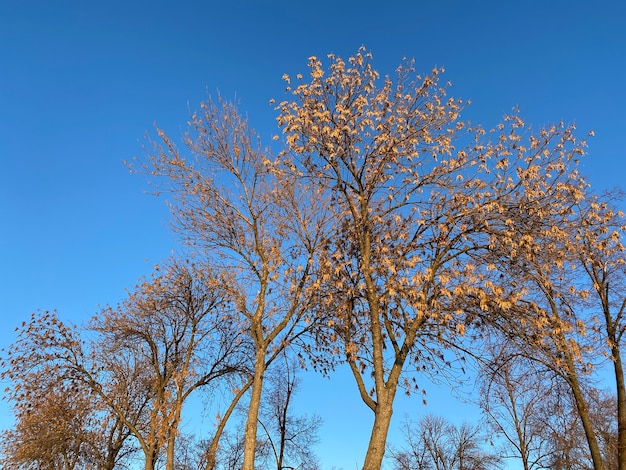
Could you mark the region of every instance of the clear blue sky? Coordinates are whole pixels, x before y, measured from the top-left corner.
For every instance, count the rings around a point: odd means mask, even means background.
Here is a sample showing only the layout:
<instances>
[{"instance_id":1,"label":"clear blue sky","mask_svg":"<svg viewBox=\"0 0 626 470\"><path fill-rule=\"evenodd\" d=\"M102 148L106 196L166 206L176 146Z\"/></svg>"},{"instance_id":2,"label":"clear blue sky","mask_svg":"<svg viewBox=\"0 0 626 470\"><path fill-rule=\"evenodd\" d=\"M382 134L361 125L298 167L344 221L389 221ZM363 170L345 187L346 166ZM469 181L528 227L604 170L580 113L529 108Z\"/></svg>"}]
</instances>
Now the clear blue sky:
<instances>
[{"instance_id":1,"label":"clear blue sky","mask_svg":"<svg viewBox=\"0 0 626 470\"><path fill-rule=\"evenodd\" d=\"M624 142L626 119L626 8L622 1L430 1L279 1L145 1L1 0L0 5L0 327L0 348L13 342L13 329L37 309L58 309L62 318L80 322L96 312L99 304L116 303L133 283L176 247L176 240L168 232L164 200L146 195L144 178L129 174L122 162L140 153L144 135L155 120L173 136L183 127L189 112L210 93L239 98L254 127L266 136L274 130L274 113L267 101L283 96L282 73L306 72L307 57L332 52L346 57L363 44L373 52L378 71L391 74L403 56L415 57L418 70L428 71L435 65L446 67L445 79L453 82L452 94L474 102L464 115L490 126L516 105L534 126L561 120L576 122L581 136L595 129L583 170L598 189L622 185L626 167ZM363 457L370 417L348 377L331 382L314 377L308 380L318 388L301 399L317 397L307 409L316 409L326 420L319 452L326 464L353 470ZM435 414L464 413L461 409L439 404L435 396L426 410ZM399 417L410 408L424 413L418 399L395 408ZM7 406L0 403L0 429L11 421Z\"/></svg>"}]
</instances>

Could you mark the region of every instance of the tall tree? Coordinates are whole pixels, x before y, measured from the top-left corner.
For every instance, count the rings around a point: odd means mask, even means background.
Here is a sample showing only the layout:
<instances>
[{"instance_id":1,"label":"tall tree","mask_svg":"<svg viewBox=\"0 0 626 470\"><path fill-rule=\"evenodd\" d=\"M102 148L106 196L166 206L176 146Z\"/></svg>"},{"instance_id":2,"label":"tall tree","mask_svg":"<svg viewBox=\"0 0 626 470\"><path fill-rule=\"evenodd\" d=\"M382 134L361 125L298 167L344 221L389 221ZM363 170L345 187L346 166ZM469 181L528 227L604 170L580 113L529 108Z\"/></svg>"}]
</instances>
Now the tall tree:
<instances>
[{"instance_id":1,"label":"tall tree","mask_svg":"<svg viewBox=\"0 0 626 470\"><path fill-rule=\"evenodd\" d=\"M483 255L493 246L491 223L502 219L512 198L542 198L544 207L550 207L551 198L558 197L561 183L569 190L578 182L567 183L567 175L582 148L568 127L557 125L525 137L525 123L514 113L489 134L458 119L463 103L446 96L446 89L438 84L439 69L424 77L416 76L412 60L398 67L395 80L388 76L381 81L372 66L372 56L363 49L346 61L332 55L328 71L316 57L309 58L310 78L286 87L292 98L278 104L279 118L290 152L283 157L328 195L338 231L327 249L325 278L321 279L326 302L320 308L333 312L334 318L328 322L326 343L331 351L340 351L351 368L363 401L374 413L374 423L363 469L380 469L396 391L406 383L401 379L411 362L424 372L451 347L463 345L463 333L481 317L470 313L466 303L478 298L485 309L490 301L501 306L510 305L520 296L517 291L487 277ZM525 178L552 171L559 173L542 183L533 176L534 187L518 183Z\"/></svg>"},{"instance_id":2,"label":"tall tree","mask_svg":"<svg viewBox=\"0 0 626 470\"><path fill-rule=\"evenodd\" d=\"M379 87L377 73L372 67L370 54L362 50L346 62L331 55L330 73L326 77L320 60L314 57L309 60L310 80L288 88L293 94L293 100L279 103L279 123L283 128L292 155L299 170L330 196L331 206L338 227L332 242L327 246L326 271L323 281L325 308L335 315L327 324L330 350L341 351L352 371L363 401L374 413L375 418L363 469L379 469L382 463L394 400L405 364L418 356L427 357L427 348L415 348L438 323L444 323L444 304L449 303L455 282L472 276L471 269L464 269L460 258L469 248L468 234L475 230L477 221L470 218L470 210L481 198L481 189L473 179L462 179L476 165L465 152L455 152L451 139L467 125L457 119L462 103L444 97L445 91L437 86L439 68L424 78L414 76L413 64L409 62L399 67L395 82L387 76Z\"/></svg>"},{"instance_id":3,"label":"tall tree","mask_svg":"<svg viewBox=\"0 0 626 470\"><path fill-rule=\"evenodd\" d=\"M612 362L615 381L618 439L616 454L619 470L626 470L626 386L623 359L621 354L626 328L626 259L624 243L624 235L626 231L626 220L622 212L615 207L615 196L605 195L601 197L589 197L581 207L579 218L580 222L575 229L575 254L587 280L587 288L590 293L590 307L593 313L587 324L588 329L596 334L602 345L600 349Z\"/></svg>"},{"instance_id":4,"label":"tall tree","mask_svg":"<svg viewBox=\"0 0 626 470\"><path fill-rule=\"evenodd\" d=\"M504 168L516 190L510 196L501 213L505 217L490 226L492 233L490 254L492 261L487 266L491 273L491 279L497 279L518 290L520 296L513 304L497 305L490 299L484 299L484 309L495 313L492 320L507 341L515 343L518 350L528 358L538 362L558 375L569 387L588 442L594 468L600 470L604 468L601 451L589 412L589 404L584 392L586 379L593 369L593 362L598 360L595 345L589 334L595 322L590 314L590 284L581 265L582 258L592 266L601 259L597 252L592 254L583 246L581 234L590 223L592 213L584 210L594 198L589 192L587 183L578 173L575 165L564 160L556 160L552 164L540 166L531 165L525 170ZM554 149L557 154L566 154L564 143ZM534 140L532 149L542 150L543 145Z\"/></svg>"},{"instance_id":5,"label":"tall tree","mask_svg":"<svg viewBox=\"0 0 626 470\"><path fill-rule=\"evenodd\" d=\"M193 246L197 256L202 253L227 276L236 308L235 317L241 331L248 335L253 345L253 373L248 414L245 430L244 470L252 470L254 463L258 417L265 370L276 355L311 326L310 298L317 253L323 239L325 204L316 191L308 187L307 183L273 161L268 150L261 148L255 134L233 104L220 100L213 102L209 100L192 116L185 142L188 154L182 153L163 131L159 130L160 142L155 142L153 151L137 169L151 175L160 189L173 193L174 228Z\"/></svg>"}]
</instances>

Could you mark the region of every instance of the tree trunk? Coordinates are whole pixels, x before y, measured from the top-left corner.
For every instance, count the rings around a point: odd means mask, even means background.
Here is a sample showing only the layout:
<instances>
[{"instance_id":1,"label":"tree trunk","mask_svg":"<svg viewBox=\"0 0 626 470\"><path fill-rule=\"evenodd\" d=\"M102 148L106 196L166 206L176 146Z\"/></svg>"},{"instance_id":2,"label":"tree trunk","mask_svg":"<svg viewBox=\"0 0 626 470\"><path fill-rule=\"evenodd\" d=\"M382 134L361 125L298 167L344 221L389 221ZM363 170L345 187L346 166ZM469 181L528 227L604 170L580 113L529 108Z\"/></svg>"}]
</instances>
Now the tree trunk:
<instances>
[{"instance_id":1,"label":"tree trunk","mask_svg":"<svg viewBox=\"0 0 626 470\"><path fill-rule=\"evenodd\" d=\"M363 470L380 470L385 452L387 436L393 411L393 402L395 391L388 393L384 396L379 397L375 412L375 418L365 459L363 466Z\"/></svg>"},{"instance_id":2,"label":"tree trunk","mask_svg":"<svg viewBox=\"0 0 626 470\"><path fill-rule=\"evenodd\" d=\"M249 407L244 437L244 454L242 470L254 470L254 463L256 450L256 446L259 409L262 392L264 374L265 370L265 362L266 352L265 347L257 350L255 361L255 373L253 381Z\"/></svg>"},{"instance_id":3,"label":"tree trunk","mask_svg":"<svg viewBox=\"0 0 626 470\"><path fill-rule=\"evenodd\" d=\"M117 453L115 454L108 454L102 466L102 470L114 470L116 465L115 456L116 458Z\"/></svg>"},{"instance_id":4,"label":"tree trunk","mask_svg":"<svg viewBox=\"0 0 626 470\"><path fill-rule=\"evenodd\" d=\"M279 453L277 463L277 470L283 470L283 465L286 442L287 442L286 436L287 432L287 414L291 398L292 389L290 384L288 382L287 387L287 391L284 405L282 410L282 419L280 427L280 436Z\"/></svg>"},{"instance_id":5,"label":"tree trunk","mask_svg":"<svg viewBox=\"0 0 626 470\"><path fill-rule=\"evenodd\" d=\"M154 470L155 468L156 453L155 452L151 452L145 455L146 459L145 463L144 470Z\"/></svg>"},{"instance_id":6,"label":"tree trunk","mask_svg":"<svg viewBox=\"0 0 626 470\"><path fill-rule=\"evenodd\" d=\"M168 439L167 451L166 458L165 466L166 470L174 470L175 456L175 430L168 431L172 434Z\"/></svg>"},{"instance_id":7,"label":"tree trunk","mask_svg":"<svg viewBox=\"0 0 626 470\"><path fill-rule=\"evenodd\" d=\"M574 362L569 352L565 352L568 374L567 379L574 397L577 410L582 423L592 460L594 470L604 470L604 464L599 446L588 411L588 407L581 389L575 370Z\"/></svg>"},{"instance_id":8,"label":"tree trunk","mask_svg":"<svg viewBox=\"0 0 626 470\"><path fill-rule=\"evenodd\" d=\"M609 292L609 284L596 279L596 282L604 287L598 290L602 303L605 320L605 325L607 336L607 342L610 346L614 369L614 373L616 386L617 404L617 422L618 426L617 445L617 461L619 470L626 470L626 388L623 365L621 358L620 347L620 339L617 332L618 322L612 317ZM620 317L624 308L624 303L617 316Z\"/></svg>"},{"instance_id":9,"label":"tree trunk","mask_svg":"<svg viewBox=\"0 0 626 470\"><path fill-rule=\"evenodd\" d=\"M518 415L514 393L514 385L511 380L509 371L506 367L503 372L508 396L509 404L511 407L511 414L514 424L517 438L519 445L519 450L523 466L523 470L530 470L529 461L529 451L527 445L526 437L524 432L522 423Z\"/></svg>"},{"instance_id":10,"label":"tree trunk","mask_svg":"<svg viewBox=\"0 0 626 470\"><path fill-rule=\"evenodd\" d=\"M617 409L618 431L617 461L619 470L626 470L626 389L624 373L619 347L617 343L613 340L612 352L617 393Z\"/></svg>"},{"instance_id":11,"label":"tree trunk","mask_svg":"<svg viewBox=\"0 0 626 470\"><path fill-rule=\"evenodd\" d=\"M231 402L228 408L220 420L215 433L206 454L206 464L204 470L214 470L217 463L217 453L219 446L219 442L228 421L240 399L247 391L251 386L253 382L252 380L248 380L244 386L239 390Z\"/></svg>"},{"instance_id":12,"label":"tree trunk","mask_svg":"<svg viewBox=\"0 0 626 470\"><path fill-rule=\"evenodd\" d=\"M183 403L182 394L181 390L177 390L179 397L174 403L175 410L173 410L174 416L167 432L167 449L165 466L166 470L175 470L175 448L179 425L181 418Z\"/></svg>"}]
</instances>

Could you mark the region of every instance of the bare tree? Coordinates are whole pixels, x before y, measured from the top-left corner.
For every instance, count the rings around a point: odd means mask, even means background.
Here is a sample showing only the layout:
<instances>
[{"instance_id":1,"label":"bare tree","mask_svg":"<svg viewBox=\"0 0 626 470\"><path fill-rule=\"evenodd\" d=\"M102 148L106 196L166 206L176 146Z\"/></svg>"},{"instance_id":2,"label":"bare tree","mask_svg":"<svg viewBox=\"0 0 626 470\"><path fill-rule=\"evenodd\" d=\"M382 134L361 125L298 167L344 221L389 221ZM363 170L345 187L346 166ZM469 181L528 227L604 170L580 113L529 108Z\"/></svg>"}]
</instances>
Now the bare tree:
<instances>
[{"instance_id":1,"label":"bare tree","mask_svg":"<svg viewBox=\"0 0 626 470\"><path fill-rule=\"evenodd\" d=\"M219 470L240 470L243 462L244 448L245 446L243 433L233 433L226 431L223 436L222 443L219 450ZM262 451L261 446L263 445L257 445L257 452Z\"/></svg>"},{"instance_id":2,"label":"bare tree","mask_svg":"<svg viewBox=\"0 0 626 470\"><path fill-rule=\"evenodd\" d=\"M300 381L297 374L298 364L283 353L283 357L272 365L271 373L268 378L269 386L264 393L259 418L259 422L263 431L261 439L266 441L265 447L268 451L268 459L273 463L266 466L275 466L277 470L291 469L308 470L317 470L319 466L313 447L318 442L318 432L321 425L321 418L316 415L309 416L293 414L293 400L299 386Z\"/></svg>"},{"instance_id":3,"label":"bare tree","mask_svg":"<svg viewBox=\"0 0 626 470\"><path fill-rule=\"evenodd\" d=\"M545 468L553 459L555 452L554 442L550 442L552 435L550 431L552 425L547 417L556 413L557 407L547 410L558 401L562 401L564 393L567 398L568 392L563 390L562 384L552 371L519 353L501 337L489 346L490 358L483 357L483 365L479 373L480 390L478 403L483 411L486 421L497 436L504 438L504 458L519 458L525 470L529 470ZM561 409L560 413L572 419L572 414ZM567 428L563 428L560 432L565 433ZM573 419L578 419L575 413Z\"/></svg>"},{"instance_id":4,"label":"bare tree","mask_svg":"<svg viewBox=\"0 0 626 470\"><path fill-rule=\"evenodd\" d=\"M591 415L602 452L606 470L618 470L620 466L619 435L619 413L614 412L618 407L618 403L617 395L605 390L595 388L591 388L588 393L591 397Z\"/></svg>"},{"instance_id":5,"label":"bare tree","mask_svg":"<svg viewBox=\"0 0 626 470\"><path fill-rule=\"evenodd\" d=\"M427 415L414 424L407 420L404 431L407 447L401 450L392 452L391 459L396 470L482 470L499 468L501 464L500 457L494 453L484 450L483 446L488 440L482 432L480 426L467 423L456 426L442 417Z\"/></svg>"},{"instance_id":6,"label":"bare tree","mask_svg":"<svg viewBox=\"0 0 626 470\"><path fill-rule=\"evenodd\" d=\"M258 467L264 468L312 470L319 470L319 464L313 448L318 441L318 432L321 425L321 418L317 415L297 415L293 409L293 403L300 381L298 375L299 364L297 360L287 355L286 350L268 367L259 415L259 434L256 448L255 463ZM225 442L220 447L218 467L225 470L240 468L243 457L244 440L241 426L233 426L225 434ZM245 414L245 410L239 408Z\"/></svg>"},{"instance_id":7,"label":"bare tree","mask_svg":"<svg viewBox=\"0 0 626 470\"><path fill-rule=\"evenodd\" d=\"M557 389L546 395L540 410L543 420L541 429L549 451L546 467L557 469L578 469L582 470L594 467L586 436L577 412L577 406L568 387L561 381ZM618 468L617 440L618 440L615 396L588 385L584 390L589 408L589 416L596 434L604 467L613 470Z\"/></svg>"},{"instance_id":8,"label":"bare tree","mask_svg":"<svg viewBox=\"0 0 626 470\"><path fill-rule=\"evenodd\" d=\"M267 366L280 351L299 337L314 323L309 307L316 259L325 226L325 204L318 193L310 188L305 181L292 174L259 145L257 137L233 105L220 100L213 102L209 100L192 116L185 142L189 156L181 152L164 132L159 130L160 143L154 143L154 150L137 169L151 175L161 190L171 192L174 198L172 206L175 228L190 244L197 256L204 256L220 268L227 281L236 309L233 319L253 343L253 370L245 435L244 470L251 470L254 466L258 416L264 376Z\"/></svg>"},{"instance_id":9,"label":"bare tree","mask_svg":"<svg viewBox=\"0 0 626 470\"><path fill-rule=\"evenodd\" d=\"M519 458L525 470L548 468L561 469L589 469L594 465L576 402L570 386L552 366L547 366L530 355L526 344L521 350L514 342L501 338L496 338L489 348L490 356L483 356L483 365L479 373L480 394L477 401L496 436L503 437L505 451L504 458ZM586 378L580 382L587 409L588 419L592 426L604 467L612 470L618 468L618 451L617 401L615 395L595 387L592 380Z\"/></svg>"},{"instance_id":10,"label":"bare tree","mask_svg":"<svg viewBox=\"0 0 626 470\"><path fill-rule=\"evenodd\" d=\"M229 320L230 305L224 291L222 279L213 275L208 267L199 269L195 266L173 261L155 278L142 284L116 309L106 309L102 316L95 319L92 327L102 335L102 346L110 358L122 356L139 361L147 367L146 376L152 395L149 402L149 427L146 433L133 430L144 451L153 458L161 446L166 449L165 467L169 470L173 470L175 462L175 444L184 405L190 395L199 389L208 387L229 375L245 372L242 350L243 337ZM152 455L148 449L156 449Z\"/></svg>"}]
</instances>

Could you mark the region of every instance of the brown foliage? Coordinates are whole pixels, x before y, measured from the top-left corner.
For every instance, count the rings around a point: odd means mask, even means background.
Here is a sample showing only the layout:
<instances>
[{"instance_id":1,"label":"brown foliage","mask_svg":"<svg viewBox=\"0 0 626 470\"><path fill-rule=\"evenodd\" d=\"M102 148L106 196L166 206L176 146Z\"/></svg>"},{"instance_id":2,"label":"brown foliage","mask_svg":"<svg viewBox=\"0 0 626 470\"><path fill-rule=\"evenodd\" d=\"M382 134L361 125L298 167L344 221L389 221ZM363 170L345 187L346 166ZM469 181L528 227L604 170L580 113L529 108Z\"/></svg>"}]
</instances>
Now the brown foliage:
<instances>
[{"instance_id":1,"label":"brown foliage","mask_svg":"<svg viewBox=\"0 0 626 470\"><path fill-rule=\"evenodd\" d=\"M319 284L326 297L320 308L333 312L323 343L332 352L341 354L351 368L363 400L374 412L376 418L364 469L380 467L393 399L410 362L422 370L441 367L428 364L464 342L464 333L476 324L489 320L487 312L507 310L520 301L520 290L491 276L496 264L486 261L486 254L500 246L519 257L526 253L529 237L519 237L511 212L524 214L526 226L548 214L557 219L564 204L581 200L585 183L577 176L576 161L585 144L577 141L571 128L560 124L531 134L516 112L489 133L460 119L463 102L446 96L446 87L439 85L440 68L423 77L415 74L412 60L399 65L395 77L381 77L372 67L372 55L363 49L346 61L332 55L326 71L317 57L309 58L310 78L294 84L285 76L292 99L277 104L289 152L282 156L288 166L328 194L337 230L326 247L325 270ZM532 228L530 237L559 228L552 223Z\"/></svg>"}]
</instances>

